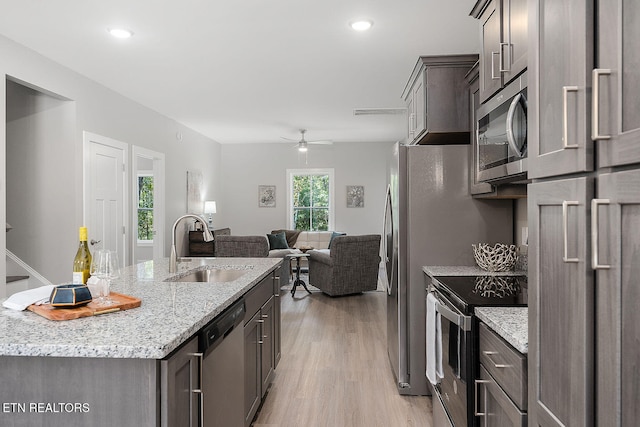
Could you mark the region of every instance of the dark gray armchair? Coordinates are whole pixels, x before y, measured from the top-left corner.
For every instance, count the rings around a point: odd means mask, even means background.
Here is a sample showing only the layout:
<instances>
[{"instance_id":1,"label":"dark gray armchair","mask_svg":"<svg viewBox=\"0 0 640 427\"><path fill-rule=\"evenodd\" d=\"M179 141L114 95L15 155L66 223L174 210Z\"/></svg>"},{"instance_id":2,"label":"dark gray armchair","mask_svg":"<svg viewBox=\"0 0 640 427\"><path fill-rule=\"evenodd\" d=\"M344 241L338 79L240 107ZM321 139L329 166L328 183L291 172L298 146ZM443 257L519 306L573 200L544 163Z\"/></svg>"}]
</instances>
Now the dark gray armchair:
<instances>
[{"instance_id":1,"label":"dark gray armchair","mask_svg":"<svg viewBox=\"0 0 640 427\"><path fill-rule=\"evenodd\" d=\"M221 235L215 238L215 257L267 257L269 253L269 243L266 236L249 236L227 235Z\"/></svg>"},{"instance_id":2,"label":"dark gray armchair","mask_svg":"<svg viewBox=\"0 0 640 427\"><path fill-rule=\"evenodd\" d=\"M380 259L380 235L369 235L351 236L336 236L331 242L330 250L309 250L309 283L331 296L345 295L376 290L377 286Z\"/></svg>"}]
</instances>

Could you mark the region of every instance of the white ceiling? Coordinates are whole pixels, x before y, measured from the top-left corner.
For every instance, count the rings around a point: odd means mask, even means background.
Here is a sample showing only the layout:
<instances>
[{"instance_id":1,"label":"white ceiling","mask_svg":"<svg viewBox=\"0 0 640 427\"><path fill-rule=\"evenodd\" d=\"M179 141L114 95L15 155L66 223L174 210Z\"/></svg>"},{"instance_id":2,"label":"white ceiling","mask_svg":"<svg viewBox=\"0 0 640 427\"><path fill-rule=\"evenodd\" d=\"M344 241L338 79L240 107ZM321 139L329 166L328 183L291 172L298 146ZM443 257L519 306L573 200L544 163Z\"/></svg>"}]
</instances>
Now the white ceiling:
<instances>
[{"instance_id":1,"label":"white ceiling","mask_svg":"<svg viewBox=\"0 0 640 427\"><path fill-rule=\"evenodd\" d=\"M476 0L296 0L0 0L0 34L5 36L221 143L264 142L282 142L281 137L299 138L298 128L308 129L307 140L330 139L336 143L394 141L406 138L405 116L353 116L354 108L404 107L400 95L419 55L478 52L479 38L477 21L468 15ZM368 32L358 33L349 28L349 21L363 17L373 20L375 25ZM129 40L116 40L105 29L115 26L127 27L135 33Z\"/></svg>"}]
</instances>

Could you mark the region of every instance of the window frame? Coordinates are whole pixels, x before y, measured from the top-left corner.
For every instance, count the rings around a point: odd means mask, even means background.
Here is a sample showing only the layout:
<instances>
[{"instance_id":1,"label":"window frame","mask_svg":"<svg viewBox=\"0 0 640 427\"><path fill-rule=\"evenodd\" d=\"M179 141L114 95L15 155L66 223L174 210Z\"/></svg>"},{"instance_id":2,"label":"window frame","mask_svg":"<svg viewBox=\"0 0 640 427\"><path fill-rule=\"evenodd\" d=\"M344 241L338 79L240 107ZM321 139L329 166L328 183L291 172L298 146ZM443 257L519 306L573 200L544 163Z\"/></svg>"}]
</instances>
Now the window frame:
<instances>
[{"instance_id":1,"label":"window frame","mask_svg":"<svg viewBox=\"0 0 640 427\"><path fill-rule=\"evenodd\" d=\"M294 176L319 175L328 175L329 179L328 217L328 230L334 230L335 212L334 214L335 206L335 187L334 168L307 168L303 169L287 169L287 222L289 230L295 227L294 221L293 190L293 180Z\"/></svg>"}]
</instances>

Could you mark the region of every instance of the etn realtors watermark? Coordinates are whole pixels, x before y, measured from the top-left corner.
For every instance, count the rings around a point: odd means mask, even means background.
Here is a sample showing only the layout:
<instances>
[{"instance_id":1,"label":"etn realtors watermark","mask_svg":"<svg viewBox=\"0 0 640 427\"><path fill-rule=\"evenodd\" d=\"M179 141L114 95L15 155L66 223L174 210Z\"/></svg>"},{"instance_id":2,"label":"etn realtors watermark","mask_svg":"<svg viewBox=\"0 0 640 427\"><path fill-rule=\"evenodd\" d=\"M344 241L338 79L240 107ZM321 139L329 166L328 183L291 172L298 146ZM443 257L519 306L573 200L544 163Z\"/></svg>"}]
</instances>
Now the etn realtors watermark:
<instances>
[{"instance_id":1,"label":"etn realtors watermark","mask_svg":"<svg viewBox=\"0 0 640 427\"><path fill-rule=\"evenodd\" d=\"M77 413L86 413L90 412L90 407L89 403L73 402L75 403L67 402L2 402L2 413L60 413L64 414Z\"/></svg>"}]
</instances>

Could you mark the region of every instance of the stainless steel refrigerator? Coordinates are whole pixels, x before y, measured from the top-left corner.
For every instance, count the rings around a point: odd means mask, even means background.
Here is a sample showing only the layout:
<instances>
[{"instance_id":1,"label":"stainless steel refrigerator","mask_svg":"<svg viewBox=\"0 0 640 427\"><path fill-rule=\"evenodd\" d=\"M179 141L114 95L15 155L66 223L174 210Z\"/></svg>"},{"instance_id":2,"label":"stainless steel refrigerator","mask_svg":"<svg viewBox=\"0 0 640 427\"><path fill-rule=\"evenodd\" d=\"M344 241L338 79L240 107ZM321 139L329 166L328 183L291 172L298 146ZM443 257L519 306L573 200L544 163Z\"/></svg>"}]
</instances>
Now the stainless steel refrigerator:
<instances>
[{"instance_id":1,"label":"stainless steel refrigerator","mask_svg":"<svg viewBox=\"0 0 640 427\"><path fill-rule=\"evenodd\" d=\"M395 143L391 163L385 217L384 243L385 275L387 286L387 326L388 354L400 394L415 395L430 394L425 374L426 365L425 330L426 308L426 283L422 269L425 265L438 266L475 265L471 243L486 242L512 243L513 237L513 203L509 200L475 200L468 193L469 145L429 145L407 146Z\"/></svg>"}]
</instances>

